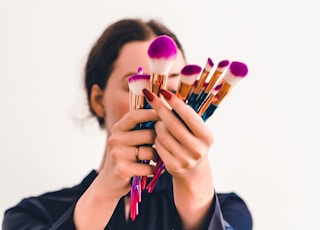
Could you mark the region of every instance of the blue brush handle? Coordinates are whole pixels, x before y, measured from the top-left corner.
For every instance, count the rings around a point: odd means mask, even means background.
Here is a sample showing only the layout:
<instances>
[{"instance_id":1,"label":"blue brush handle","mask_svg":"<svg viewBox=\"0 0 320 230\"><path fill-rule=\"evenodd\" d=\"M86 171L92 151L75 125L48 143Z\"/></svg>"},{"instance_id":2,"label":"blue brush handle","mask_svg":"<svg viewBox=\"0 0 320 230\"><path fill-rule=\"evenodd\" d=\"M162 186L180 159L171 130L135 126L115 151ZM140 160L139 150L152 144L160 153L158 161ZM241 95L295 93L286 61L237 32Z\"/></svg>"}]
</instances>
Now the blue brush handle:
<instances>
[{"instance_id":1,"label":"blue brush handle","mask_svg":"<svg viewBox=\"0 0 320 230\"><path fill-rule=\"evenodd\" d=\"M154 127L154 121L147 121L149 122L146 122L139 124L140 126L139 130L140 129L153 129ZM145 99L144 103L145 105L144 109L150 109L152 108L149 103L148 103L146 99Z\"/></svg>"},{"instance_id":2,"label":"blue brush handle","mask_svg":"<svg viewBox=\"0 0 320 230\"><path fill-rule=\"evenodd\" d=\"M218 106L211 103L207 109L202 116L201 116L204 121L206 121L214 112L217 108Z\"/></svg>"},{"instance_id":3,"label":"blue brush handle","mask_svg":"<svg viewBox=\"0 0 320 230\"><path fill-rule=\"evenodd\" d=\"M199 95L193 92L188 99L188 105L190 105L193 109L193 107L195 104L198 96Z\"/></svg>"},{"instance_id":4,"label":"blue brush handle","mask_svg":"<svg viewBox=\"0 0 320 230\"><path fill-rule=\"evenodd\" d=\"M198 98L193 106L194 110L197 111L198 111L202 103L203 103L206 98L208 94L203 91Z\"/></svg>"}]
</instances>

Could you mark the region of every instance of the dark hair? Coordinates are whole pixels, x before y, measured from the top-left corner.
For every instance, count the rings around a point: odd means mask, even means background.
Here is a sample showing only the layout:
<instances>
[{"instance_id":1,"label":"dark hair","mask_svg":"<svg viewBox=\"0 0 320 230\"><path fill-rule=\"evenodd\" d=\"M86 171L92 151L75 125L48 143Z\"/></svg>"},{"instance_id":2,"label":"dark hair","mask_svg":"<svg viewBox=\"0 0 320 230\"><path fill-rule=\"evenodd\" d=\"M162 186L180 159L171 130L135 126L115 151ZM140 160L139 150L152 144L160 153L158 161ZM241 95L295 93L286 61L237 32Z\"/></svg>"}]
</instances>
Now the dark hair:
<instances>
[{"instance_id":1,"label":"dark hair","mask_svg":"<svg viewBox=\"0 0 320 230\"><path fill-rule=\"evenodd\" d=\"M110 75L114 67L114 63L118 57L120 49L127 43L133 41L144 41L149 39L153 36L166 35L170 36L176 43L178 48L179 48L184 56L184 53L181 45L174 33L173 33L166 27L158 21L152 20L146 22L139 19L123 19L110 25L102 34L98 39L90 51L85 68L85 85L90 112L94 115L96 115L91 106L90 101L91 90L93 85L97 84L101 89L105 89L107 83ZM104 127L104 118L97 117L100 126Z\"/></svg>"}]
</instances>

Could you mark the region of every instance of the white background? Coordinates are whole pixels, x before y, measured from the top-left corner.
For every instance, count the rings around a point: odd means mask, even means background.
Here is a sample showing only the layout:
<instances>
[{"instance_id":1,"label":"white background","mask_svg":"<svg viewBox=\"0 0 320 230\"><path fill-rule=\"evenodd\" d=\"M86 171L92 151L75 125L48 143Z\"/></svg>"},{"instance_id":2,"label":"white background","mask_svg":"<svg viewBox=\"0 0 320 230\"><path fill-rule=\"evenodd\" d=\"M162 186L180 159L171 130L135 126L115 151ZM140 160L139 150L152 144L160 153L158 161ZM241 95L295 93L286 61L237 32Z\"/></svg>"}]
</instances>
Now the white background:
<instances>
[{"instance_id":1,"label":"white background","mask_svg":"<svg viewBox=\"0 0 320 230\"><path fill-rule=\"evenodd\" d=\"M92 45L108 24L123 17L156 18L168 25L178 36L184 46L189 62L203 65L209 56L216 62L225 58L246 62L249 68L249 76L237 85L208 122L215 136L215 143L210 153L215 181L216 190L220 192L235 191L245 199L253 215L255 230L296 229L320 229L319 214L319 143L319 63L319 13L315 1L275 1L234 0L226 1L182 1L166 0L152 1L148 0L138 1L86 1L0 0L0 185L0 212L14 205L22 198L76 184L92 169L98 166L104 147L105 136L98 128L94 120L85 118L88 114L82 86L82 72L86 57Z\"/></svg>"}]
</instances>

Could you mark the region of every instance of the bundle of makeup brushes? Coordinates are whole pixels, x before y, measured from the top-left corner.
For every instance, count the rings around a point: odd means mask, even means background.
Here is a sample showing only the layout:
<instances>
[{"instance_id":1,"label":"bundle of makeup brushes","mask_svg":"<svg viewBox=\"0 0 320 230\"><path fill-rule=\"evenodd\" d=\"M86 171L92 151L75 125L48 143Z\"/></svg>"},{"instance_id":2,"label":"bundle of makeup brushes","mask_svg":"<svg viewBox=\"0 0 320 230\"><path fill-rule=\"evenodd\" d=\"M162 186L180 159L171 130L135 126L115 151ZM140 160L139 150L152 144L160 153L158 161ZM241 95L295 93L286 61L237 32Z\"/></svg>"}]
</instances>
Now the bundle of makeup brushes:
<instances>
[{"instance_id":1,"label":"bundle of makeup brushes","mask_svg":"<svg viewBox=\"0 0 320 230\"><path fill-rule=\"evenodd\" d=\"M192 64L185 65L180 72L180 80L176 95L187 104L193 108L202 118L205 122L211 116L222 101L236 83L247 75L248 71L246 64L236 61L229 62L228 60L224 60L220 61L215 69L213 61L209 57L204 67ZM165 35L162 35L155 38L149 47L148 52L150 75L144 73L141 67L138 68L137 74L130 76L128 80L130 95L130 110L150 108L143 95L142 91L145 87L150 90L158 96L160 96L160 89L165 88L169 72L177 56L177 47L173 39ZM132 183L130 195L130 217L133 222L139 213L138 205L141 200L141 191L146 189L151 194L161 174L166 167L160 158L155 165L154 175L147 186L147 177L135 176L132 179ZM137 125L136 129L153 128L152 121ZM150 162L141 162L145 164Z\"/></svg>"}]
</instances>

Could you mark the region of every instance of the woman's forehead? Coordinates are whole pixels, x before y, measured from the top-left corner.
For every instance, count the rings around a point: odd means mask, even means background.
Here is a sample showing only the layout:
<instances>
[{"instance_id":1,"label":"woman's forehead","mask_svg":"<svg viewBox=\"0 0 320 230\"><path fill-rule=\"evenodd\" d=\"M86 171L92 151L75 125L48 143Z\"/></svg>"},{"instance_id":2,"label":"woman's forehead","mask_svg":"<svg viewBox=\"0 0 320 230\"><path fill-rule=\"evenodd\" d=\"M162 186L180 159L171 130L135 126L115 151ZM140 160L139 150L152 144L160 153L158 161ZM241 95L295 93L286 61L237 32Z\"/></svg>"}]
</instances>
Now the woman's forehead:
<instances>
[{"instance_id":1,"label":"woman's forehead","mask_svg":"<svg viewBox=\"0 0 320 230\"><path fill-rule=\"evenodd\" d=\"M118 58L115 63L114 67L114 71L126 73L127 72L132 72L136 73L139 67L143 68L144 73L149 73L149 67L147 51L152 40L146 41L136 41L130 42L124 45L120 51ZM186 63L182 53L179 49L178 51L177 58L170 72L174 72L175 73L179 72Z\"/></svg>"}]
</instances>

